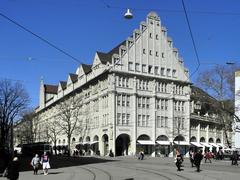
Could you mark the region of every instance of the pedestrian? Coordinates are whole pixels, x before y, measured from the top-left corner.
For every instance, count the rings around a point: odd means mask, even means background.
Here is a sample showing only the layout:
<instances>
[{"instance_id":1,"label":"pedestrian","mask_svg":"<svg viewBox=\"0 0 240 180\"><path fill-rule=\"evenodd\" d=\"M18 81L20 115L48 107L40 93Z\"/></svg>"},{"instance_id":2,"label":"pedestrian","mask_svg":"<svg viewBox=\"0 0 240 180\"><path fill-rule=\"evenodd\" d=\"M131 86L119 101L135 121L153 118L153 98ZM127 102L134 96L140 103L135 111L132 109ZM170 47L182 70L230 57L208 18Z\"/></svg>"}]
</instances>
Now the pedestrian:
<instances>
[{"instance_id":1,"label":"pedestrian","mask_svg":"<svg viewBox=\"0 0 240 180\"><path fill-rule=\"evenodd\" d=\"M194 151L192 149L189 151L189 155L191 166L194 167Z\"/></svg>"},{"instance_id":2,"label":"pedestrian","mask_svg":"<svg viewBox=\"0 0 240 180\"><path fill-rule=\"evenodd\" d=\"M37 153L35 156L35 157L32 158L31 165L33 166L34 174L35 175L37 175L40 164L40 159Z\"/></svg>"},{"instance_id":3,"label":"pedestrian","mask_svg":"<svg viewBox=\"0 0 240 180\"><path fill-rule=\"evenodd\" d=\"M212 156L210 151L207 151L204 156L205 158L205 162L206 164L207 160L211 163L211 160Z\"/></svg>"},{"instance_id":4,"label":"pedestrian","mask_svg":"<svg viewBox=\"0 0 240 180\"><path fill-rule=\"evenodd\" d=\"M183 161L183 158L178 149L176 151L175 165L177 166L177 171L181 171L183 169L181 169Z\"/></svg>"},{"instance_id":5,"label":"pedestrian","mask_svg":"<svg viewBox=\"0 0 240 180\"><path fill-rule=\"evenodd\" d=\"M233 151L232 158L232 165L238 165L238 152L237 151Z\"/></svg>"},{"instance_id":6,"label":"pedestrian","mask_svg":"<svg viewBox=\"0 0 240 180\"><path fill-rule=\"evenodd\" d=\"M195 154L194 159L194 164L195 164L197 168L197 172L200 172L200 168L201 160L203 159L202 150L200 150Z\"/></svg>"},{"instance_id":7,"label":"pedestrian","mask_svg":"<svg viewBox=\"0 0 240 180\"><path fill-rule=\"evenodd\" d=\"M20 165L19 164L18 157L14 157L12 161L8 164L7 171L7 179L12 180L17 180L19 177L19 169Z\"/></svg>"},{"instance_id":8,"label":"pedestrian","mask_svg":"<svg viewBox=\"0 0 240 180\"><path fill-rule=\"evenodd\" d=\"M50 169L50 165L49 161L50 161L49 157L45 151L43 155L42 154L41 162L44 174L44 175L48 175L48 169Z\"/></svg>"}]
</instances>

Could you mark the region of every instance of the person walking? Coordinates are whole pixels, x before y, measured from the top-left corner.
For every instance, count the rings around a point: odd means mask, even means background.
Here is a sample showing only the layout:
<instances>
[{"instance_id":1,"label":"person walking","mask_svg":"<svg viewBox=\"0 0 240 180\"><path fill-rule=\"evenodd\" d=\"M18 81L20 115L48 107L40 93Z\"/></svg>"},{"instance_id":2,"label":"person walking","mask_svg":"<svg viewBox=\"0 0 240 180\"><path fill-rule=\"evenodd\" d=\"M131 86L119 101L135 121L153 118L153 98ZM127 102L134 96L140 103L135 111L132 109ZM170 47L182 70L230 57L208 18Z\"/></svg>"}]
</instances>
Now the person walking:
<instances>
[{"instance_id":1,"label":"person walking","mask_svg":"<svg viewBox=\"0 0 240 180\"><path fill-rule=\"evenodd\" d=\"M202 150L200 150L195 154L194 159L194 164L195 164L197 168L197 172L200 172L200 168L201 160L203 159Z\"/></svg>"},{"instance_id":2,"label":"person walking","mask_svg":"<svg viewBox=\"0 0 240 180\"><path fill-rule=\"evenodd\" d=\"M232 158L232 165L238 165L238 152L237 151L233 151Z\"/></svg>"},{"instance_id":3,"label":"person walking","mask_svg":"<svg viewBox=\"0 0 240 180\"><path fill-rule=\"evenodd\" d=\"M189 151L189 155L191 166L194 167L194 151L192 149Z\"/></svg>"},{"instance_id":4,"label":"person walking","mask_svg":"<svg viewBox=\"0 0 240 180\"><path fill-rule=\"evenodd\" d=\"M177 167L177 171L181 171L182 169L181 170L183 160L182 156L177 148L176 153L176 159L175 157L176 161L175 159L175 164Z\"/></svg>"},{"instance_id":5,"label":"person walking","mask_svg":"<svg viewBox=\"0 0 240 180\"><path fill-rule=\"evenodd\" d=\"M45 151L41 159L42 166L44 174L44 175L48 175L48 169L50 169L50 165L49 161L50 161L49 157Z\"/></svg>"},{"instance_id":6,"label":"person walking","mask_svg":"<svg viewBox=\"0 0 240 180\"><path fill-rule=\"evenodd\" d=\"M12 180L17 180L19 177L19 169L20 165L19 164L18 157L14 157L13 159L9 164L7 168L8 173L7 174L7 179Z\"/></svg>"},{"instance_id":7,"label":"person walking","mask_svg":"<svg viewBox=\"0 0 240 180\"><path fill-rule=\"evenodd\" d=\"M40 164L40 159L37 153L35 156L35 157L32 158L31 165L33 166L34 174L35 175L37 175Z\"/></svg>"},{"instance_id":8,"label":"person walking","mask_svg":"<svg viewBox=\"0 0 240 180\"><path fill-rule=\"evenodd\" d=\"M211 163L211 160L212 156L210 151L207 151L205 154L205 162L206 164L207 160Z\"/></svg>"}]
</instances>

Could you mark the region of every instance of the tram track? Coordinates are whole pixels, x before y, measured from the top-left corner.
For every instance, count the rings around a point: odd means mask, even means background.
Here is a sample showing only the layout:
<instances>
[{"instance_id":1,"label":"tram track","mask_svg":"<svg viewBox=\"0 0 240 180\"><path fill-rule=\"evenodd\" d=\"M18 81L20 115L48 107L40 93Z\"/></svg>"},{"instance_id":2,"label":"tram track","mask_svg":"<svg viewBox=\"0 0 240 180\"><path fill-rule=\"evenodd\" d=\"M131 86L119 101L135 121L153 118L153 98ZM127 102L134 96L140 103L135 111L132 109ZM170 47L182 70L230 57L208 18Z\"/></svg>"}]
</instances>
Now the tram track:
<instances>
[{"instance_id":1,"label":"tram track","mask_svg":"<svg viewBox=\"0 0 240 180\"><path fill-rule=\"evenodd\" d=\"M93 178L93 180L97 180L97 173L94 171L92 170L95 169L99 171L102 172L107 176L106 180L113 180L113 179L112 175L108 172L100 168L99 168L92 166L84 166L86 167L81 167L81 169L83 169L91 174Z\"/></svg>"}]
</instances>

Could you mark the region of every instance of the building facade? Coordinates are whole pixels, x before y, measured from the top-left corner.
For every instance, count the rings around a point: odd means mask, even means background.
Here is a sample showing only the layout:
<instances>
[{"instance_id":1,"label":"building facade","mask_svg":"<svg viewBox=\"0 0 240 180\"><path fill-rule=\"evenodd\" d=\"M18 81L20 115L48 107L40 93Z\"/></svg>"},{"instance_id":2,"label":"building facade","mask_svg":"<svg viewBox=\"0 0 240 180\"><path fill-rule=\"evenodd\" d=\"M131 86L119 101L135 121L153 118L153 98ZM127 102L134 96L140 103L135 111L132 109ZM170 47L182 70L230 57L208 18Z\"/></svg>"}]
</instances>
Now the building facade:
<instances>
[{"instance_id":1,"label":"building facade","mask_svg":"<svg viewBox=\"0 0 240 180\"><path fill-rule=\"evenodd\" d=\"M192 89L188 71L179 55L177 48L173 47L173 42L171 38L167 36L167 30L161 23L159 16L156 13L152 12L147 15L146 21L140 23L139 29L134 30L132 35L116 47L106 53L100 52L96 52L92 65L81 65L74 74L69 74L67 82L62 81L57 85L46 85L41 80L39 106L36 110L37 117L35 120L35 127L38 131L39 136L38 141L46 141L47 135L46 130L49 122L57 120L60 113L59 109L60 103L69 101L69 106L72 106L70 100L73 96L79 99L81 103L78 117L80 128L76 128L71 138L71 145L92 154L108 155L111 150L115 155L133 155L142 150L147 154L154 156L159 155L164 155L169 156L173 155L174 148L179 148L183 154L187 154L190 145L205 146L199 142L203 142L208 147L210 142L217 143L218 137L223 144L224 139L221 133L219 134L217 130L213 133L210 129L210 124L216 126L212 119L204 117L199 114L194 114L194 110L197 106L197 101L191 100ZM57 143L60 146L67 145L67 136L63 133L59 133ZM202 124L207 127L202 129Z\"/></svg>"}]
</instances>

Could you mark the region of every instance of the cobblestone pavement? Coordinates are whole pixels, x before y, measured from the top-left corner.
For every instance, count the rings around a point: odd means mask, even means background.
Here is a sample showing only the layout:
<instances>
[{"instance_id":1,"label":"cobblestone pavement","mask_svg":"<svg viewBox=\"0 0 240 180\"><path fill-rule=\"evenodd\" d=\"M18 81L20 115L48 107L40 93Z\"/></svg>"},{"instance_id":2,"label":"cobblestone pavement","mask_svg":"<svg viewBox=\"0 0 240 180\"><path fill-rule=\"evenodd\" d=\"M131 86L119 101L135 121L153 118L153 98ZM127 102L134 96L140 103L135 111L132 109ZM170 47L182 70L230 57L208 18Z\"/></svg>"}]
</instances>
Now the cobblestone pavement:
<instances>
[{"instance_id":1,"label":"cobblestone pavement","mask_svg":"<svg viewBox=\"0 0 240 180\"><path fill-rule=\"evenodd\" d=\"M39 175L33 175L33 171L26 171L20 173L20 180L196 180L238 180L240 173L240 167L236 166L231 166L231 161L217 161L215 160L211 163L202 163L201 167L202 171L197 173L195 168L190 167L189 159L187 158L185 159L183 164L182 171L177 171L173 158L147 158L142 161L132 157L121 157L119 158L111 158L111 160L116 160L101 163L97 163L87 164L63 168L54 169L50 169L49 174L45 176L40 170Z\"/></svg>"}]
</instances>

